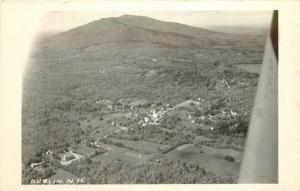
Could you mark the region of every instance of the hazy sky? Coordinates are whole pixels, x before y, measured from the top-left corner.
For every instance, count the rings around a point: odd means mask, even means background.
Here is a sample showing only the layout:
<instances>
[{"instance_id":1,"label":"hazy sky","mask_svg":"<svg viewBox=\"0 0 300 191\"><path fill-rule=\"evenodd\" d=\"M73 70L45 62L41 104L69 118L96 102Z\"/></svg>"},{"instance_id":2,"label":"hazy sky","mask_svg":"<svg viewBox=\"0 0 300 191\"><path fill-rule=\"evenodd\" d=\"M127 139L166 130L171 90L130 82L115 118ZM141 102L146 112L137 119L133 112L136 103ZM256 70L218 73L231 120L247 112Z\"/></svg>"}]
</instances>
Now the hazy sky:
<instances>
[{"instance_id":1,"label":"hazy sky","mask_svg":"<svg viewBox=\"0 0 300 191\"><path fill-rule=\"evenodd\" d=\"M135 11L119 12L91 12L69 11L57 12L50 12L43 18L40 30L42 32L59 32L63 31L68 30L75 27L86 24L95 20L107 17L117 17L126 14L147 16L150 17L165 21L169 21L176 22L199 27L210 28L216 26L230 26L253 27L257 27L264 28L268 28L271 20L272 12L270 11L191 11L187 12L177 11L149 11L139 12Z\"/></svg>"}]
</instances>

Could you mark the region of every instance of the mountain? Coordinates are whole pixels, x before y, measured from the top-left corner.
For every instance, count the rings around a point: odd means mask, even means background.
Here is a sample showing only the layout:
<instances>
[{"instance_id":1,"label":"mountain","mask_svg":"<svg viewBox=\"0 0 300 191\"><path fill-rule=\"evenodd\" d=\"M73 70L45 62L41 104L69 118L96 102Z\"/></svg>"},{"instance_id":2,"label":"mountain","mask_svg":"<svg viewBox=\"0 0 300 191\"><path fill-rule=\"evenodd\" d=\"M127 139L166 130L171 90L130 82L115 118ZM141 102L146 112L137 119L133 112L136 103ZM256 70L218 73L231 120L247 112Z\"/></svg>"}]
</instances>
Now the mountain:
<instances>
[{"instance_id":1,"label":"mountain","mask_svg":"<svg viewBox=\"0 0 300 191\"><path fill-rule=\"evenodd\" d=\"M216 35L221 33L219 33L200 28L189 26L190 25L181 24L173 22L167 22L143 16L125 15L122 16L117 18L120 22L129 25L136 26L153 30L164 32L170 32L184 35L193 36L199 36L207 34L214 34Z\"/></svg>"},{"instance_id":2,"label":"mountain","mask_svg":"<svg viewBox=\"0 0 300 191\"><path fill-rule=\"evenodd\" d=\"M163 47L176 48L199 48L222 47L228 47L254 48L263 47L265 35L258 35L228 34L190 26L172 22L166 22L142 16L124 15L125 16L104 18L70 30L50 37L42 42L42 46L50 47L71 48L85 48L93 46L109 46L113 45L122 46Z\"/></svg>"}]
</instances>

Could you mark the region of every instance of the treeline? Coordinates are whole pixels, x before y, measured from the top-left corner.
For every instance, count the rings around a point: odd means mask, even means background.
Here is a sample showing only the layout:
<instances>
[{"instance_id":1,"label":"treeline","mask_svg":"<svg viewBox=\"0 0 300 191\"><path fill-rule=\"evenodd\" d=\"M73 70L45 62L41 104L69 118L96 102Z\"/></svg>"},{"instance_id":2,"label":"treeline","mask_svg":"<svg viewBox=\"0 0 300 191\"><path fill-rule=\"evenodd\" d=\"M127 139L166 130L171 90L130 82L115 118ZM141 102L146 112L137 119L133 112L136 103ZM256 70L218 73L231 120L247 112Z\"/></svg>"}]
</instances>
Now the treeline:
<instances>
[{"instance_id":1,"label":"treeline","mask_svg":"<svg viewBox=\"0 0 300 191\"><path fill-rule=\"evenodd\" d=\"M72 163L66 170L70 171L70 172L87 180L86 184L196 184L194 183L205 184L233 183L236 181L236 177L228 176L222 177L206 171L205 169L196 165L192 165L178 160L172 160L164 158L152 158L154 159L145 162L141 162L137 164L133 164L125 161L115 160L110 162L106 161L102 161L97 163L92 163L89 159L79 162Z\"/></svg>"}]
</instances>

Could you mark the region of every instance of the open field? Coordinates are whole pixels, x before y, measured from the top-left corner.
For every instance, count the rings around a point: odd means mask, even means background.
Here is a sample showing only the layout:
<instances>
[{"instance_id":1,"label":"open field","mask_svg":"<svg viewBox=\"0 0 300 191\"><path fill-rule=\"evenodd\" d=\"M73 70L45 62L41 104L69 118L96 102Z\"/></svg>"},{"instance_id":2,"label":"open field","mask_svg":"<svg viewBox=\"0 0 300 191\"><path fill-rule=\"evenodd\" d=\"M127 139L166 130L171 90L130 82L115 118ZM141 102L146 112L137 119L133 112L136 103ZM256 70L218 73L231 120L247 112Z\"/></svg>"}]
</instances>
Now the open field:
<instances>
[{"instance_id":1,"label":"open field","mask_svg":"<svg viewBox=\"0 0 300 191\"><path fill-rule=\"evenodd\" d=\"M252 73L260 73L261 68L261 64L240 64L235 67L237 67L245 70Z\"/></svg>"},{"instance_id":2,"label":"open field","mask_svg":"<svg viewBox=\"0 0 300 191\"><path fill-rule=\"evenodd\" d=\"M107 149L107 153L93 157L92 159L94 162L107 161L111 161L124 160L126 161L135 163L141 160L144 160L145 156L145 154L141 153L125 148L121 148L113 145L109 145L103 144L103 147Z\"/></svg>"},{"instance_id":3,"label":"open field","mask_svg":"<svg viewBox=\"0 0 300 191\"><path fill-rule=\"evenodd\" d=\"M239 172L239 168L241 156L241 152L229 150L229 149L223 150L225 149L216 149L212 147L208 147L204 146L201 148L194 147L193 145L182 145L187 147L183 148L178 148L178 147L167 154L167 156L176 159L182 160L189 163L198 165L204 167L210 172L223 176L232 176L237 177ZM233 159L234 157L234 161L229 161L225 160L226 155L227 156L232 156Z\"/></svg>"},{"instance_id":4,"label":"open field","mask_svg":"<svg viewBox=\"0 0 300 191\"><path fill-rule=\"evenodd\" d=\"M148 153L148 154L152 153L156 151L161 147L163 147L163 145L155 144L150 142L142 141L138 141L124 140L108 139L116 143L120 143L126 147L131 149L136 150L142 153Z\"/></svg>"}]
</instances>

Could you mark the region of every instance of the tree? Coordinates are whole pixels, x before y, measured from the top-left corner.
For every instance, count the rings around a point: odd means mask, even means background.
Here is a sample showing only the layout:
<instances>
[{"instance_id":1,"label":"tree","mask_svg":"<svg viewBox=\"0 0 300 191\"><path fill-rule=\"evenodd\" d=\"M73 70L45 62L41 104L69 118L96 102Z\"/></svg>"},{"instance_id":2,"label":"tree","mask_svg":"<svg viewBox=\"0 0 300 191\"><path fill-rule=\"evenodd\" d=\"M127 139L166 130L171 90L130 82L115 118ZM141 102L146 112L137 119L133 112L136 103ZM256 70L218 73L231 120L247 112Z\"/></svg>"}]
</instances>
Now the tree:
<instances>
[{"instance_id":1,"label":"tree","mask_svg":"<svg viewBox=\"0 0 300 191\"><path fill-rule=\"evenodd\" d=\"M49 161L49 160L50 159L47 158L43 159L43 160L41 164L42 167L44 168L48 167Z\"/></svg>"},{"instance_id":2,"label":"tree","mask_svg":"<svg viewBox=\"0 0 300 191\"><path fill-rule=\"evenodd\" d=\"M44 173L43 178L48 178L55 174L55 172L52 167L49 167L45 169Z\"/></svg>"}]
</instances>

